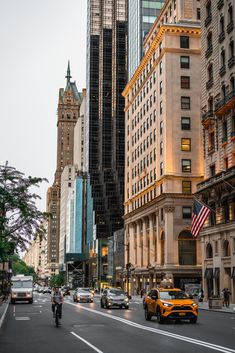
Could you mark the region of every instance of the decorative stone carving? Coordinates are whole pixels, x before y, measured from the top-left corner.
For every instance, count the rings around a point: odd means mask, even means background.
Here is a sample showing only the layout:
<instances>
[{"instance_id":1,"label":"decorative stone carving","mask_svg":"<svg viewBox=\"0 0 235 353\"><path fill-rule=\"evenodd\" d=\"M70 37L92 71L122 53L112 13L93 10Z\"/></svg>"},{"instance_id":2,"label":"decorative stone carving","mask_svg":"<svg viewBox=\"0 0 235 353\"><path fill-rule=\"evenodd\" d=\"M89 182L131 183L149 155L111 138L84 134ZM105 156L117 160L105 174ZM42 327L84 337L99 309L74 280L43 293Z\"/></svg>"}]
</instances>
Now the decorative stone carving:
<instances>
[{"instance_id":1,"label":"decorative stone carving","mask_svg":"<svg viewBox=\"0 0 235 353\"><path fill-rule=\"evenodd\" d=\"M170 206L165 206L164 209L166 213L174 212L175 211L175 207L173 206L168 205Z\"/></svg>"}]
</instances>

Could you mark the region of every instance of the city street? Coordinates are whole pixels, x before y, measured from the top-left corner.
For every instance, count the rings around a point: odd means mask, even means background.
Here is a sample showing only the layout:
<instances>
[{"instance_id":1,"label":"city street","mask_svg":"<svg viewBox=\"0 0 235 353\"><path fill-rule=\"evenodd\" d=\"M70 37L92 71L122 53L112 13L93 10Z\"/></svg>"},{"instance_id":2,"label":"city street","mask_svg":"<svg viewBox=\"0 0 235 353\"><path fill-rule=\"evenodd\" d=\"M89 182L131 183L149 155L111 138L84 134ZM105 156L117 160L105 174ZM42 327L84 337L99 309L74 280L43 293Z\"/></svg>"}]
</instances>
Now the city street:
<instances>
[{"instance_id":1,"label":"city street","mask_svg":"<svg viewBox=\"0 0 235 353\"><path fill-rule=\"evenodd\" d=\"M84 303L80 304L73 303L72 298L66 298L63 307L62 327L56 328L52 316L49 294L41 294L35 293L33 304L21 303L9 306L5 320L0 331L0 351L14 353L42 353L92 352L107 353L134 353L143 352L154 353L159 352L163 353L172 352L176 353L191 352L235 352L235 315L231 313L220 313L200 310L198 323L194 325L187 322L176 324L172 322L161 325L157 323L156 318L149 322L145 321L141 300L132 300L129 310L112 309L108 310L100 308L100 299L96 296L94 303L88 304Z\"/></svg>"}]
</instances>

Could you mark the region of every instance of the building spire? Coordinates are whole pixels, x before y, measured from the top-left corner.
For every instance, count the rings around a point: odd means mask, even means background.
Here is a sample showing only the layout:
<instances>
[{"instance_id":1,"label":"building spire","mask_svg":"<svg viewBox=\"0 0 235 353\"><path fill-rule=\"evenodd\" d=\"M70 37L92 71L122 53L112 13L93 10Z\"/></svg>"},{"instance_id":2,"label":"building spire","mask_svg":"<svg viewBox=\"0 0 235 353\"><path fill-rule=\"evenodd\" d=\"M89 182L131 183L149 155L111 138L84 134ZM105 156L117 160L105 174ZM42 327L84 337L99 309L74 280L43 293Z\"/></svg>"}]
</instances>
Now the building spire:
<instances>
[{"instance_id":1,"label":"building spire","mask_svg":"<svg viewBox=\"0 0 235 353\"><path fill-rule=\"evenodd\" d=\"M67 79L67 83L71 82L70 81L71 76L72 77L70 73L70 61L68 60L67 75L65 76Z\"/></svg>"}]
</instances>

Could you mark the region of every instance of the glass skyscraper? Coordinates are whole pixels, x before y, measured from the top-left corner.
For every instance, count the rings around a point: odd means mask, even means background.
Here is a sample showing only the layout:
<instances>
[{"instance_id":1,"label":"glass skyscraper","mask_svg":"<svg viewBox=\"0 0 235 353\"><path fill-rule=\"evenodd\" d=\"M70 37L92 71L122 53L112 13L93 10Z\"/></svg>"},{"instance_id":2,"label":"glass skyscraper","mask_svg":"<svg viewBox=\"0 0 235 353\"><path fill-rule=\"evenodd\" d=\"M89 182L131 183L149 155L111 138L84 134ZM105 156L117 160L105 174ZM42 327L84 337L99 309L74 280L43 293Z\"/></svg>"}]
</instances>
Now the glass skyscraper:
<instances>
[{"instance_id":1,"label":"glass skyscraper","mask_svg":"<svg viewBox=\"0 0 235 353\"><path fill-rule=\"evenodd\" d=\"M139 64L143 56L143 43L144 39L153 23L158 16L166 0L151 0L147 1L141 0L129 0L128 5L128 80L130 80L135 71Z\"/></svg>"}]
</instances>

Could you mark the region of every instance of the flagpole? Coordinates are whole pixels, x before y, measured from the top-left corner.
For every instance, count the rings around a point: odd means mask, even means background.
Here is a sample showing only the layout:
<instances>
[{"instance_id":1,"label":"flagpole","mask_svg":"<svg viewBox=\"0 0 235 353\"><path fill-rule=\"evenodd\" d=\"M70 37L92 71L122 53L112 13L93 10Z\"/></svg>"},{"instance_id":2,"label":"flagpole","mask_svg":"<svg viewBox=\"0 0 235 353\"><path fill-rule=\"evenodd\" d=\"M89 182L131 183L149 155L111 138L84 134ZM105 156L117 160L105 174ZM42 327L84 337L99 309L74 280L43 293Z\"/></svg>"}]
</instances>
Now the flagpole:
<instances>
[{"instance_id":1,"label":"flagpole","mask_svg":"<svg viewBox=\"0 0 235 353\"><path fill-rule=\"evenodd\" d=\"M200 200L196 198L196 196L193 197L200 203L211 210L213 212L216 214L216 210L213 209L209 206Z\"/></svg>"}]
</instances>

